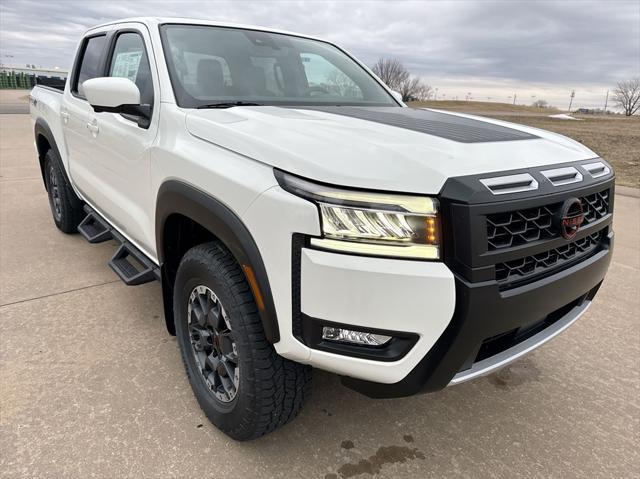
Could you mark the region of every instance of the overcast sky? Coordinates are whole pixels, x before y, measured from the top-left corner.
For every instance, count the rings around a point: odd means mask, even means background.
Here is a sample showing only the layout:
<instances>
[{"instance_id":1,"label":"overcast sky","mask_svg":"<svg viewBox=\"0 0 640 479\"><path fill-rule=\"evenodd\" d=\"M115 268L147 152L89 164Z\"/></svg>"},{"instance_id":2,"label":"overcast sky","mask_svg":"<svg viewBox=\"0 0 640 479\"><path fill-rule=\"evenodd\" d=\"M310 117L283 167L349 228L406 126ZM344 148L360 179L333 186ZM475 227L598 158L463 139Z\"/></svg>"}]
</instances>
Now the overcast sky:
<instances>
[{"instance_id":1,"label":"overcast sky","mask_svg":"<svg viewBox=\"0 0 640 479\"><path fill-rule=\"evenodd\" d=\"M148 15L194 17L274 27L319 36L339 44L370 65L379 57L399 58L410 70L438 89L440 96L463 99L468 92L477 100L510 101L509 96L516 94L518 103L530 103L539 97L566 109L571 89L576 91L575 106L603 106L606 91L619 80L640 75L640 0L476 1L296 1L255 2L247 1L83 1L61 0L26 1L0 0L0 62L8 64L70 67L76 45L83 31L94 25L117 18Z\"/></svg>"}]
</instances>

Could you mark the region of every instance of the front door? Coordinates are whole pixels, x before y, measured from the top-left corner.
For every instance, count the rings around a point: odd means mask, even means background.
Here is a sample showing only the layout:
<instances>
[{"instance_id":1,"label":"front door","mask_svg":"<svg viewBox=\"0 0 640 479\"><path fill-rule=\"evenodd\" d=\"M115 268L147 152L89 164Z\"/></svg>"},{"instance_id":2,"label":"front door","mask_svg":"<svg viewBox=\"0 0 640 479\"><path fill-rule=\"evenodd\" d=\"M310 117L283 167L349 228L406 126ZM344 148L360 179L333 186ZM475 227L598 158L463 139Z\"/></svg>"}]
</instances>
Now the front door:
<instances>
[{"instance_id":1,"label":"front door","mask_svg":"<svg viewBox=\"0 0 640 479\"><path fill-rule=\"evenodd\" d=\"M139 117L105 112L96 114L92 109L89 114L89 123L94 141L92 164L95 171L100 178L91 194L100 212L117 227L137 246L153 258L155 248L154 201L150 192L150 150L158 131L158 114L159 92L154 58L150 57L151 48L145 47L151 43L145 27L124 24L111 37L110 53L105 65L106 76L130 78L140 89L141 104L151 105L151 119L147 120Z\"/></svg>"}]
</instances>

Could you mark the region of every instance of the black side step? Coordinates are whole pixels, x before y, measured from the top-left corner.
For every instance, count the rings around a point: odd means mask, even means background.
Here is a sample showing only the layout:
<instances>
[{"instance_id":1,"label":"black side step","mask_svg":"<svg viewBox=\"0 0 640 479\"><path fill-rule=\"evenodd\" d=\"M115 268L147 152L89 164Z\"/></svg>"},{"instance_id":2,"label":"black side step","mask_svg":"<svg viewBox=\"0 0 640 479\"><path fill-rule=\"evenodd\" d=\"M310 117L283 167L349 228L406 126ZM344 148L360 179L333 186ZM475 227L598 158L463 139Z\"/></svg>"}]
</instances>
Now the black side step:
<instances>
[{"instance_id":1,"label":"black side step","mask_svg":"<svg viewBox=\"0 0 640 479\"><path fill-rule=\"evenodd\" d=\"M85 205L85 210L88 214L82 221L77 228L81 235L90 243L100 243L113 238L110 226L104 222L104 220L89 207Z\"/></svg>"},{"instance_id":2,"label":"black side step","mask_svg":"<svg viewBox=\"0 0 640 479\"><path fill-rule=\"evenodd\" d=\"M77 229L85 239L91 243L100 243L112 239L120 245L108 264L123 282L128 285L138 285L161 279L160 270L150 259L117 231L104 219L89 206L85 206L86 216Z\"/></svg>"},{"instance_id":3,"label":"black side step","mask_svg":"<svg viewBox=\"0 0 640 479\"><path fill-rule=\"evenodd\" d=\"M123 242L118 249L108 264L111 268L120 278L126 285L137 285L160 279L159 269L152 263L136 248L127 242Z\"/></svg>"}]
</instances>

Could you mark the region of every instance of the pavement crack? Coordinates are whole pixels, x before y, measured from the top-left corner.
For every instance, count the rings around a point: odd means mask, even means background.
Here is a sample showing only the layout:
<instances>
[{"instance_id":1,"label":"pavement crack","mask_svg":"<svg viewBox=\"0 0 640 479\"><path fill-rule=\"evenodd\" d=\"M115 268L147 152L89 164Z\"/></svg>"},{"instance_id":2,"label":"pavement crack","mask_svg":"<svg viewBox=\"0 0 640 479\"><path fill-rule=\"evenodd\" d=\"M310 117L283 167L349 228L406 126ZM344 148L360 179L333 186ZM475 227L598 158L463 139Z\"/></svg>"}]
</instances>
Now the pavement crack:
<instances>
[{"instance_id":1,"label":"pavement crack","mask_svg":"<svg viewBox=\"0 0 640 479\"><path fill-rule=\"evenodd\" d=\"M114 280L101 283L71 289L59 292L28 298L7 303L0 304L0 308L5 308L3 307L19 304L41 299L57 296L88 289L101 286L120 282L120 280Z\"/></svg>"},{"instance_id":2,"label":"pavement crack","mask_svg":"<svg viewBox=\"0 0 640 479\"><path fill-rule=\"evenodd\" d=\"M8 183L8 182L25 181L42 180L42 177L32 176L34 177L9 177L0 175L0 181Z\"/></svg>"}]
</instances>

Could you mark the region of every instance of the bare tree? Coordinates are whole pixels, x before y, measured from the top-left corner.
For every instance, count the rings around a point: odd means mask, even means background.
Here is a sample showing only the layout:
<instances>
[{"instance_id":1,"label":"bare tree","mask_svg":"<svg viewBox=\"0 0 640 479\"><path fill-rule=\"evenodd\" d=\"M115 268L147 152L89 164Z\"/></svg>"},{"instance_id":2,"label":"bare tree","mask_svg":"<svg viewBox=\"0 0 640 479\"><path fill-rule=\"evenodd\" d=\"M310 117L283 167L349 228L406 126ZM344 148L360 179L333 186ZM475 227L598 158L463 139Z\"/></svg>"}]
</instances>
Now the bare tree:
<instances>
[{"instance_id":1,"label":"bare tree","mask_svg":"<svg viewBox=\"0 0 640 479\"><path fill-rule=\"evenodd\" d=\"M421 81L420 82L415 92L415 96L417 100L421 101L425 101L428 100L432 93L433 89L431 86Z\"/></svg>"},{"instance_id":2,"label":"bare tree","mask_svg":"<svg viewBox=\"0 0 640 479\"><path fill-rule=\"evenodd\" d=\"M422 101L427 99L431 91L431 87L423 82L419 77L409 77L400 85L399 92L401 93L403 101Z\"/></svg>"},{"instance_id":3,"label":"bare tree","mask_svg":"<svg viewBox=\"0 0 640 479\"><path fill-rule=\"evenodd\" d=\"M372 70L387 86L393 90L399 91L404 83L409 80L410 75L408 71L400 61L396 59L384 58L380 58L372 68Z\"/></svg>"},{"instance_id":4,"label":"bare tree","mask_svg":"<svg viewBox=\"0 0 640 479\"><path fill-rule=\"evenodd\" d=\"M539 99L539 100L534 101L531 106L533 107L540 108L546 108L549 106L547 101L543 99Z\"/></svg>"},{"instance_id":5,"label":"bare tree","mask_svg":"<svg viewBox=\"0 0 640 479\"><path fill-rule=\"evenodd\" d=\"M412 77L414 78L409 77L401 84L398 90L401 93L403 101L407 101L415 99L414 97L418 90L420 83L420 79L417 77Z\"/></svg>"},{"instance_id":6,"label":"bare tree","mask_svg":"<svg viewBox=\"0 0 640 479\"><path fill-rule=\"evenodd\" d=\"M618 82L617 87L614 91L614 102L622 108L626 116L630 116L636 113L640 108L640 77L637 77L630 80Z\"/></svg>"},{"instance_id":7,"label":"bare tree","mask_svg":"<svg viewBox=\"0 0 640 479\"><path fill-rule=\"evenodd\" d=\"M420 100L426 100L431 92L431 87L423 82L419 77L412 77L409 72L399 60L387 58L380 58L371 70L391 89L401 93L403 101Z\"/></svg>"}]
</instances>

